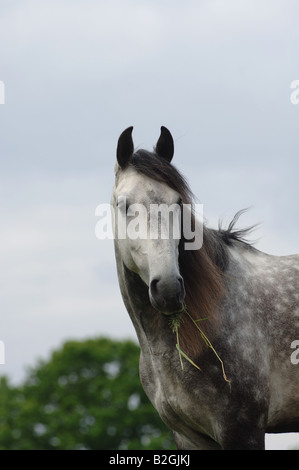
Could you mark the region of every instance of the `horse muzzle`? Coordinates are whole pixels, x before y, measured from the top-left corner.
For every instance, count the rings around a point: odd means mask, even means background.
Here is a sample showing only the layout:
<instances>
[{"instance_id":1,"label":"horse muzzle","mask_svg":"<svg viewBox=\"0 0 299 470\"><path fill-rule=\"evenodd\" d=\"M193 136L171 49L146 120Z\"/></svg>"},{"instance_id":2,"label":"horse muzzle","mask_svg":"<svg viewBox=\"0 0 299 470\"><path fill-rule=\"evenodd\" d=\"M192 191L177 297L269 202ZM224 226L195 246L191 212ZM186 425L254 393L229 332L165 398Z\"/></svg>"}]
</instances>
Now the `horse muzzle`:
<instances>
[{"instance_id":1,"label":"horse muzzle","mask_svg":"<svg viewBox=\"0 0 299 470\"><path fill-rule=\"evenodd\" d=\"M169 279L165 280L161 278L157 277L151 280L149 288L149 296L151 303L155 309L163 313L163 314L170 315L182 311L184 308L185 291L183 278L179 276L173 279Z\"/></svg>"}]
</instances>

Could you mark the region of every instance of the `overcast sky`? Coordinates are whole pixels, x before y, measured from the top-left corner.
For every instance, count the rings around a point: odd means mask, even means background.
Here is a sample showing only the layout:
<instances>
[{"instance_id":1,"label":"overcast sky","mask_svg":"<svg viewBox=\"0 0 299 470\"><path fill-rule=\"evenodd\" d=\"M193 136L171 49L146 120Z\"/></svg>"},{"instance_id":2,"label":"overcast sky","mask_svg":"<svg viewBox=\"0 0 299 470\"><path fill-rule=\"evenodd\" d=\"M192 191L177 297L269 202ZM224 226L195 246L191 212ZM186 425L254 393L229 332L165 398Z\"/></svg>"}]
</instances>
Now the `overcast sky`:
<instances>
[{"instance_id":1,"label":"overcast sky","mask_svg":"<svg viewBox=\"0 0 299 470\"><path fill-rule=\"evenodd\" d=\"M258 222L262 225L253 235L257 248L278 256L298 252L298 140L299 106L291 103L291 82L299 79L299 3L295 0L50 0L0 0L0 80L5 84L5 104L0 105L0 214L0 340L5 343L6 365L0 365L0 372L7 374L17 383L24 377L24 367L34 365L39 357L46 359L51 351L68 339L82 339L102 335L118 338L136 337L118 290L112 240L98 241L95 236L95 210L98 204L110 202L117 137L127 126L134 125L135 147L151 149L156 142L162 124L171 129L175 142L174 162L187 178L193 191L204 206L204 215L209 225L216 227L220 218L227 223L240 208L252 207L241 220L240 227Z\"/></svg>"}]
</instances>

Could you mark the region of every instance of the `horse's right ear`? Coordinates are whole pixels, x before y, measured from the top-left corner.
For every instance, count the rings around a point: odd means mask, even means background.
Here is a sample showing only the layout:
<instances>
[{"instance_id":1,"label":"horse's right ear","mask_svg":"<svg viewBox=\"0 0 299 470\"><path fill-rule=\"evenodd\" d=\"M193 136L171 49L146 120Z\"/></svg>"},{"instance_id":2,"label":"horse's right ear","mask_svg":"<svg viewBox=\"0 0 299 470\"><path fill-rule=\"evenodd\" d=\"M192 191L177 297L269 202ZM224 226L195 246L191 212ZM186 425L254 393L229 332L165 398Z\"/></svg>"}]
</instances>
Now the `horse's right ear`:
<instances>
[{"instance_id":1,"label":"horse's right ear","mask_svg":"<svg viewBox=\"0 0 299 470\"><path fill-rule=\"evenodd\" d=\"M118 163L121 168L125 168L128 164L130 159L134 152L134 146L133 142L132 137L133 126L130 127L123 131L118 140L117 151L117 159Z\"/></svg>"}]
</instances>

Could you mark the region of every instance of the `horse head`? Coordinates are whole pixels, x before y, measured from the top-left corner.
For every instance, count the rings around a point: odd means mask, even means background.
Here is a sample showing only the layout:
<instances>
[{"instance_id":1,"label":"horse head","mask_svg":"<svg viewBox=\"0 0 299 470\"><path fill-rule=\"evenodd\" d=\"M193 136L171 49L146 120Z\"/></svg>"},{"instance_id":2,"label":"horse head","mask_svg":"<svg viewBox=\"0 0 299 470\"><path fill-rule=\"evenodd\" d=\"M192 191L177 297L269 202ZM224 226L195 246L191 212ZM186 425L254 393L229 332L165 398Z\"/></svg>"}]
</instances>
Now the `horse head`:
<instances>
[{"instance_id":1,"label":"horse head","mask_svg":"<svg viewBox=\"0 0 299 470\"><path fill-rule=\"evenodd\" d=\"M148 288L150 302L155 309L165 314L172 314L183 310L185 294L184 282L179 269L179 250L181 219L182 195L170 185L165 183L162 175L167 172L174 153L174 145L172 136L168 129L161 127L161 134L157 142L154 154L140 149L135 154L132 136L133 127L129 127L119 137L116 154L117 162L115 169L115 182L112 199L112 205L115 216L115 243L119 254L126 268L138 274ZM155 178L150 176L154 170ZM161 178L157 177L160 172Z\"/></svg>"}]
</instances>

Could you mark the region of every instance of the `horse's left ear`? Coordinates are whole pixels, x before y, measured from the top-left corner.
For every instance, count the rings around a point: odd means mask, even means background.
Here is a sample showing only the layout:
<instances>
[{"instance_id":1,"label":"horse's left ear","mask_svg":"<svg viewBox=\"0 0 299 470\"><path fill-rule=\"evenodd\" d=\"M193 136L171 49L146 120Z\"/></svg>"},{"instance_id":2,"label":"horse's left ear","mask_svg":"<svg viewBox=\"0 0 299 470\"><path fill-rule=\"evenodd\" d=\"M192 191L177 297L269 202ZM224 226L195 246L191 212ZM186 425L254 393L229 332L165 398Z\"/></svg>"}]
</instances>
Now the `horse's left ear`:
<instances>
[{"instance_id":1,"label":"horse's left ear","mask_svg":"<svg viewBox=\"0 0 299 470\"><path fill-rule=\"evenodd\" d=\"M170 163L172 159L174 154L174 142L172 136L170 132L166 127L162 126L161 129L161 134L159 138L155 148L157 155L165 159Z\"/></svg>"},{"instance_id":2,"label":"horse's left ear","mask_svg":"<svg viewBox=\"0 0 299 470\"><path fill-rule=\"evenodd\" d=\"M117 151L117 159L118 163L121 168L125 168L129 162L130 159L134 152L134 146L132 136L133 127L132 126L123 131L118 140Z\"/></svg>"}]
</instances>

